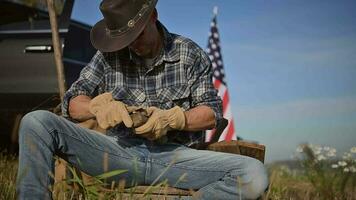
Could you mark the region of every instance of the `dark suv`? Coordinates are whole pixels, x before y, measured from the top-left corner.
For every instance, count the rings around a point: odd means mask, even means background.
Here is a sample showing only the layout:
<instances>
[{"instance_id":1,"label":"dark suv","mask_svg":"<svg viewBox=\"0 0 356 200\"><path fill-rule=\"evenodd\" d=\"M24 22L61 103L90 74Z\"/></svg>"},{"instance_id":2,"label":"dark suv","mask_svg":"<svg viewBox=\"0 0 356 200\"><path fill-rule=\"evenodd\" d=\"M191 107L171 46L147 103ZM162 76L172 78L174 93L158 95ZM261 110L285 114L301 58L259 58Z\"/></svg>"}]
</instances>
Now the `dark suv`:
<instances>
[{"instance_id":1,"label":"dark suv","mask_svg":"<svg viewBox=\"0 0 356 200\"><path fill-rule=\"evenodd\" d=\"M11 142L11 132L15 133L14 126L15 116L20 116L32 110L39 109L48 109L54 107L59 104L58 89L56 70L54 59L50 24L47 9L44 1L8 0L1 0L0 3L0 132L1 150L5 145L15 141L14 136ZM90 42L89 35L91 26L82 23L71 19L71 16L74 0L56 0L56 10L58 14L58 24L63 53L63 59L66 83L67 89L78 76L82 68L89 62L95 51ZM31 6L28 2L32 2Z\"/></svg>"}]
</instances>

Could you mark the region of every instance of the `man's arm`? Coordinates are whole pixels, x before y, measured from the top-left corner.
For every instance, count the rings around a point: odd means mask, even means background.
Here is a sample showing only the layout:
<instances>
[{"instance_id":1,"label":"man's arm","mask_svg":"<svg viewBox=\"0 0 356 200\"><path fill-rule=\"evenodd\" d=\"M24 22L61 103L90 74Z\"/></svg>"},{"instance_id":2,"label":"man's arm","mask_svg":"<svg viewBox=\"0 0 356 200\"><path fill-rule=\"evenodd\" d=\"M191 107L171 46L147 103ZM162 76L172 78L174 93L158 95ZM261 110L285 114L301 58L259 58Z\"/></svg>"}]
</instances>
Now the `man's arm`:
<instances>
[{"instance_id":1,"label":"man's arm","mask_svg":"<svg viewBox=\"0 0 356 200\"><path fill-rule=\"evenodd\" d=\"M69 103L69 109L68 107L69 113L69 114L71 117L72 118L79 121L84 121L95 117L89 110L89 104L91 100L90 96L80 95L71 99Z\"/></svg>"},{"instance_id":2,"label":"man's arm","mask_svg":"<svg viewBox=\"0 0 356 200\"><path fill-rule=\"evenodd\" d=\"M93 117L89 112L89 102L91 97L95 97L100 89L99 86L103 80L104 68L105 68L103 55L98 51L93 57L86 67L83 68L78 79L77 79L65 93L62 105L62 115L67 118L71 118L79 121L83 121Z\"/></svg>"},{"instance_id":3,"label":"man's arm","mask_svg":"<svg viewBox=\"0 0 356 200\"><path fill-rule=\"evenodd\" d=\"M196 106L190 109L191 110L186 111L187 124L185 130L194 131L211 129L218 126L223 118L222 109L222 102L212 82L212 78L213 76L211 63L209 57L197 46L194 48L190 48L194 50L193 51L192 55L196 55L195 61L187 69L186 73L191 90L192 104Z\"/></svg>"},{"instance_id":4,"label":"man's arm","mask_svg":"<svg viewBox=\"0 0 356 200\"><path fill-rule=\"evenodd\" d=\"M213 111L210 107L203 105L201 105L184 112L186 119L186 125L184 129L186 131L199 131L204 130L211 129L215 127L215 115Z\"/></svg>"}]
</instances>

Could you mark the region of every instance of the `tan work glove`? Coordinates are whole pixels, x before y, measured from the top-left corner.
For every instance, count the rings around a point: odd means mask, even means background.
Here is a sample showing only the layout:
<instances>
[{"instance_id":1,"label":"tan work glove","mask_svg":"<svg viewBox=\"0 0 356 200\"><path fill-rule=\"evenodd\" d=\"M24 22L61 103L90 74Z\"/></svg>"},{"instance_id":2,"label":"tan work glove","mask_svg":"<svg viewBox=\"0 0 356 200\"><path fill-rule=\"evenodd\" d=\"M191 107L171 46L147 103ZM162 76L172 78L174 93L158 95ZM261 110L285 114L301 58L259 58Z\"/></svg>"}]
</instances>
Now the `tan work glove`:
<instances>
[{"instance_id":1,"label":"tan work glove","mask_svg":"<svg viewBox=\"0 0 356 200\"><path fill-rule=\"evenodd\" d=\"M149 117L147 122L141 126L137 128L135 128L135 133L150 140L155 140L167 134L168 131L173 130L183 130L185 127L185 117L183 109L178 106L175 106L175 107L168 110L163 110L156 107L151 107L147 108L147 113L148 113L150 117Z\"/></svg>"},{"instance_id":2,"label":"tan work glove","mask_svg":"<svg viewBox=\"0 0 356 200\"><path fill-rule=\"evenodd\" d=\"M133 123L127 109L125 104L120 101L115 101L113 98L111 93L104 93L100 95L99 95L90 101L89 107L89 111L96 116L96 119L98 123L101 128L106 129L110 127L114 127L116 125L121 123L122 122L124 123L126 127L131 128L133 124Z\"/></svg>"}]
</instances>

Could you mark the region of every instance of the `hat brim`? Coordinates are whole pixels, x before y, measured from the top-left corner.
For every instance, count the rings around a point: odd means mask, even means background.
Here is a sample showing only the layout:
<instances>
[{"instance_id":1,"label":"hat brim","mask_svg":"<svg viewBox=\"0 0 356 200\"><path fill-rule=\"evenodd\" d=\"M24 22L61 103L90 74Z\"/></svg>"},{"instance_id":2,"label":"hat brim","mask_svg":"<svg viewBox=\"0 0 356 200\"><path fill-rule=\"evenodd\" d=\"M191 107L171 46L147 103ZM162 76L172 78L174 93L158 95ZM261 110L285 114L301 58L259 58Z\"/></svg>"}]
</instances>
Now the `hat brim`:
<instances>
[{"instance_id":1,"label":"hat brim","mask_svg":"<svg viewBox=\"0 0 356 200\"><path fill-rule=\"evenodd\" d=\"M91 42L94 47L95 48L103 52L112 52L120 50L126 47L134 41L138 37L145 27L148 22L157 2L157 0L154 0L153 4L149 8L149 9L135 24L135 25L126 32L117 36L112 36L106 31L107 27L105 23L104 19L96 23L91 30L90 35Z\"/></svg>"}]
</instances>

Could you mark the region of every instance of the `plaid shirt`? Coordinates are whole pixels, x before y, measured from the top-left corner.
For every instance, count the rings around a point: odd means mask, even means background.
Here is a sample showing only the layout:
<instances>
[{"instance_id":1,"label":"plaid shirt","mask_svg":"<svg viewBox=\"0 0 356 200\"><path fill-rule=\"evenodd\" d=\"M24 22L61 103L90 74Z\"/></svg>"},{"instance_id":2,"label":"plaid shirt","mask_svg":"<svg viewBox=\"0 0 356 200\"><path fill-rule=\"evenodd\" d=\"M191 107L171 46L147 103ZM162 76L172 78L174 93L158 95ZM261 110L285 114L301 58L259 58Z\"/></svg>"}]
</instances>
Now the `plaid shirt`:
<instances>
[{"instance_id":1,"label":"plaid shirt","mask_svg":"<svg viewBox=\"0 0 356 200\"><path fill-rule=\"evenodd\" d=\"M209 58L199 46L189 39L168 32L164 26L158 22L157 25L164 38L164 48L153 62L152 66L146 66L146 62L127 49L115 52L103 53L99 51L95 54L90 63L81 71L79 79L73 83L71 87L65 94L62 108L63 116L69 117L68 110L68 106L70 99L79 95L86 95L93 98L99 94L106 92L112 92L114 98L128 105L145 106L155 106L162 109L168 109L177 105L186 110L201 105L209 106L215 113L216 124L218 124L222 118L222 104L212 83L212 68ZM203 131L193 132L174 131L167 134L169 141L188 145L203 141L205 135ZM130 130L120 125L108 131L112 134L126 137L135 135Z\"/></svg>"}]
</instances>

